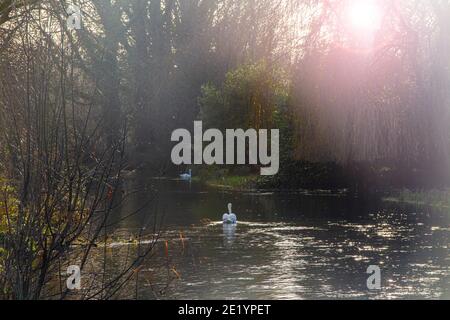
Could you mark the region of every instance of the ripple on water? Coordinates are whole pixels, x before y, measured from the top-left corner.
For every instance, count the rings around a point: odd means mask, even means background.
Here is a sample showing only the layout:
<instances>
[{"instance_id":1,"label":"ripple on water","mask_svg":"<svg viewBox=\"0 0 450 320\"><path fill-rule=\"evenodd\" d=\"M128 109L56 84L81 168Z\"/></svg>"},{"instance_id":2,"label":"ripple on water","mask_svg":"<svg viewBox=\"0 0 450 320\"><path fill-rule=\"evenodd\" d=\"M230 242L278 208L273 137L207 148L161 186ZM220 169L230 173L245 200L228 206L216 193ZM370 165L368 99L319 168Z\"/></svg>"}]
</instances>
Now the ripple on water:
<instances>
[{"instance_id":1,"label":"ripple on water","mask_svg":"<svg viewBox=\"0 0 450 320\"><path fill-rule=\"evenodd\" d=\"M174 288L172 298L205 298L304 299L316 298L363 299L387 298L392 299L417 298L450 298L449 282L450 274L449 242L450 230L448 225L430 225L424 222L419 224L407 220L407 216L381 213L357 222L317 220L307 220L290 223L280 222L259 222L239 221L236 227L230 230L223 229L221 222L212 222L206 225L184 228L184 238L190 251L179 257L175 257L173 262L182 276ZM382 291L369 292L366 287L366 268L370 264L382 265ZM179 238L178 230L169 230L168 238L174 241Z\"/></svg>"}]
</instances>

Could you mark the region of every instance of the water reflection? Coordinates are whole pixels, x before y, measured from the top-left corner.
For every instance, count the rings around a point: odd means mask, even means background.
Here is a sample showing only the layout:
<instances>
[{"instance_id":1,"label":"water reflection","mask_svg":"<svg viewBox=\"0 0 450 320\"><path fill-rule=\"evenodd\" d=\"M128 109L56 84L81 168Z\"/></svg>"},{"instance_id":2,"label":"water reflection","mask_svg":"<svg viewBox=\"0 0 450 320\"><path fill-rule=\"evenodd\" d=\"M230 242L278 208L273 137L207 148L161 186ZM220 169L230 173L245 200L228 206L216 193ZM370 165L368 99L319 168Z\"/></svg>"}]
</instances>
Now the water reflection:
<instances>
[{"instance_id":1,"label":"water reflection","mask_svg":"<svg viewBox=\"0 0 450 320\"><path fill-rule=\"evenodd\" d=\"M407 298L450 298L450 216L448 212L377 202L361 202L355 199L333 197L305 196L297 194L253 194L222 192L198 186L175 183L160 189L158 208L165 212L165 237L171 244L171 248L181 247L179 231L183 230L187 249L179 254L173 253L173 262L181 276L163 298L178 299L312 299L334 298L355 299L382 298L402 299ZM204 219L215 221L220 219L218 214L228 202L233 202L241 220L237 226L218 223L201 224ZM366 286L368 265L379 265L382 271L382 291L369 291ZM122 228L139 228L149 215L148 211L123 221ZM132 200L131 206L118 213L118 219L147 199L145 194ZM153 294L144 290L140 296L152 298Z\"/></svg>"},{"instance_id":2,"label":"water reflection","mask_svg":"<svg viewBox=\"0 0 450 320\"><path fill-rule=\"evenodd\" d=\"M234 242L235 238L235 234L237 226L236 224L228 224L224 223L223 226L223 227L224 247L229 249L230 248L231 248Z\"/></svg>"}]
</instances>

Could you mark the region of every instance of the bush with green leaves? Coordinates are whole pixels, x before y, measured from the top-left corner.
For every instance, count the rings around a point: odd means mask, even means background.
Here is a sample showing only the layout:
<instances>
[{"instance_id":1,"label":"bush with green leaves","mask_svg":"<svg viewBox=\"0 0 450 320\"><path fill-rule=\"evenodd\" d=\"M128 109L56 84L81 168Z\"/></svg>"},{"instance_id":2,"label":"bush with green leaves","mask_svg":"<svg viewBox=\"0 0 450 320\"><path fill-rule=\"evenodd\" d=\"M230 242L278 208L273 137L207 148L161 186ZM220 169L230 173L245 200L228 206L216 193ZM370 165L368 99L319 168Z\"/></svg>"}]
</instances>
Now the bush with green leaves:
<instances>
[{"instance_id":1,"label":"bush with green leaves","mask_svg":"<svg viewBox=\"0 0 450 320\"><path fill-rule=\"evenodd\" d=\"M281 69L270 66L267 62L262 61L257 63L243 65L236 69L227 73L223 84L219 87L213 84L209 83L202 86L202 93L199 99L200 109L200 117L204 122L207 127L218 128L222 129L227 128L243 128L268 129L276 127L275 118L275 114L281 110L286 104L288 99L289 85L285 72Z\"/></svg>"}]
</instances>

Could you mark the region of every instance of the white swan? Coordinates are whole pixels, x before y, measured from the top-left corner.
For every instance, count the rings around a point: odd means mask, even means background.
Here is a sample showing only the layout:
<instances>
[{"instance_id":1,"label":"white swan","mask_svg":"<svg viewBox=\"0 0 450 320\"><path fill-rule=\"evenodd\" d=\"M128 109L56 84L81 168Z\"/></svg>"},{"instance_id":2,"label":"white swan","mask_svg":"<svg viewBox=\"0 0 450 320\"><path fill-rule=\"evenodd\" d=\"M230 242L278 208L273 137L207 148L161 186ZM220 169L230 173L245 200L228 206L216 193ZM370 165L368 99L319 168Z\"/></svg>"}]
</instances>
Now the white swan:
<instances>
[{"instance_id":1,"label":"white swan","mask_svg":"<svg viewBox=\"0 0 450 320\"><path fill-rule=\"evenodd\" d=\"M189 169L189 173L186 173L180 174L180 179L183 180L187 180L185 181L191 180L192 176L192 171L193 170Z\"/></svg>"},{"instance_id":2,"label":"white swan","mask_svg":"<svg viewBox=\"0 0 450 320\"><path fill-rule=\"evenodd\" d=\"M228 224L236 224L237 222L237 218L235 214L233 213L232 212L232 205L230 202L228 205L228 213L225 213L222 218L223 223Z\"/></svg>"}]
</instances>

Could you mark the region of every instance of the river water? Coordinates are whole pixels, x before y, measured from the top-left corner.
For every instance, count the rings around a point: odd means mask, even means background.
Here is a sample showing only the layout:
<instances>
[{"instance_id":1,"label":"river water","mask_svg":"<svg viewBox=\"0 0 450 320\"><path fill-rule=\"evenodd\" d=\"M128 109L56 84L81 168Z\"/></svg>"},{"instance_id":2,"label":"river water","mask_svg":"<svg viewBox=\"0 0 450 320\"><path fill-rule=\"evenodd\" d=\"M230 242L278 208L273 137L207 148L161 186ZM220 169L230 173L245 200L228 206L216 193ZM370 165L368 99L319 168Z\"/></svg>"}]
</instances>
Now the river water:
<instances>
[{"instance_id":1,"label":"river water","mask_svg":"<svg viewBox=\"0 0 450 320\"><path fill-rule=\"evenodd\" d=\"M131 232L156 223L162 231L158 253L145 263L138 299L287 299L395 299L418 298L450 299L450 215L449 211L372 200L366 201L329 194L234 192L223 191L188 182L145 179L140 177L127 187L136 191L117 214L119 229ZM153 272L155 264L167 262L167 275L177 275L164 290L156 289L159 280L144 274ZM368 290L366 269L371 265L379 266L381 271L381 290ZM233 211L238 215L238 226L223 226L219 221L229 202L233 204ZM126 219L128 214L142 208L146 202L150 204Z\"/></svg>"}]
</instances>

